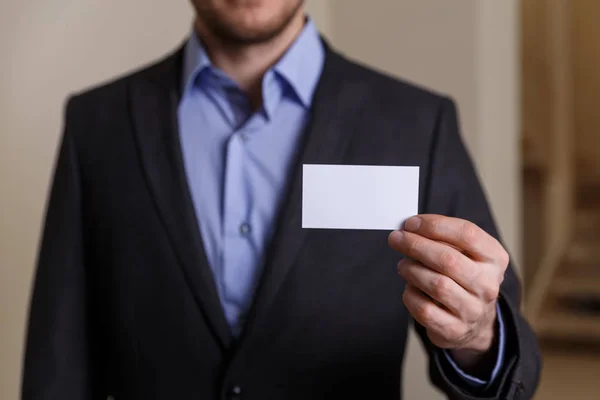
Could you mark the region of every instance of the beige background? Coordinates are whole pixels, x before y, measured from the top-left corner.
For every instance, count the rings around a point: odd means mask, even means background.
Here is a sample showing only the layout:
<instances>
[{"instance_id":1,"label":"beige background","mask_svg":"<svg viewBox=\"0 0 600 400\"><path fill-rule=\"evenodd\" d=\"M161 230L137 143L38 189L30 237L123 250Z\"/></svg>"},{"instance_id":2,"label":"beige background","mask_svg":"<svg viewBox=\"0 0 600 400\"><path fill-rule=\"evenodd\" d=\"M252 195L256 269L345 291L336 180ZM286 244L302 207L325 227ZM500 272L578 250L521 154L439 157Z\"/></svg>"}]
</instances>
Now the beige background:
<instances>
[{"instance_id":1,"label":"beige background","mask_svg":"<svg viewBox=\"0 0 600 400\"><path fill-rule=\"evenodd\" d=\"M574 1L573 6L573 19L572 23L573 29L574 74L575 86L574 90L577 163L579 178L584 181L598 181L600 177L600 114L597 109L600 102L600 74L597 69L600 64L600 53L597 41L592 38L600 38L600 1Z\"/></svg>"},{"instance_id":2,"label":"beige background","mask_svg":"<svg viewBox=\"0 0 600 400\"><path fill-rule=\"evenodd\" d=\"M0 82L0 399L17 400L28 298L47 189L61 127L62 107L68 94L153 60L176 47L190 30L191 12L187 1L49 0L3 0L0 4L0 56L2 60ZM309 11L327 37L349 56L452 95L458 100L466 139L479 167L506 240L514 255L519 256L519 201L517 135L519 125L516 56L516 0L455 0L380 0L373 2L358 0L308 0ZM417 342L411 337L404 376L406 399L441 399L426 382L425 359Z\"/></svg>"}]
</instances>

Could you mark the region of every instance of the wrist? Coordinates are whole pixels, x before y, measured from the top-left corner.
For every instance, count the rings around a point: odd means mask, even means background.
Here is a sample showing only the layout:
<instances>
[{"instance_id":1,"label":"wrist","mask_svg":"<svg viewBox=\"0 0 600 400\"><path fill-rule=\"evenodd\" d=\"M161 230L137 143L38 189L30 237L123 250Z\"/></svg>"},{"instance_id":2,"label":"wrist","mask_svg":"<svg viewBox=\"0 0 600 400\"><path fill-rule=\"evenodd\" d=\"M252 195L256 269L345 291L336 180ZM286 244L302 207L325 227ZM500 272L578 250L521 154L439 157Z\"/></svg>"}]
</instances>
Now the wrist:
<instances>
[{"instance_id":1,"label":"wrist","mask_svg":"<svg viewBox=\"0 0 600 400\"><path fill-rule=\"evenodd\" d=\"M470 341L459 348L452 349L449 351L452 358L456 364L466 371L476 371L481 369L486 370L495 363L496 357L498 350L498 330L496 318L496 306L493 307L494 312L486 324L480 331L478 335Z\"/></svg>"},{"instance_id":2,"label":"wrist","mask_svg":"<svg viewBox=\"0 0 600 400\"><path fill-rule=\"evenodd\" d=\"M495 340L497 331L496 326L495 319L493 319L483 327L477 336L463 346L454 350L458 351L462 351L466 353L479 354L484 354L489 352L493 347Z\"/></svg>"}]
</instances>

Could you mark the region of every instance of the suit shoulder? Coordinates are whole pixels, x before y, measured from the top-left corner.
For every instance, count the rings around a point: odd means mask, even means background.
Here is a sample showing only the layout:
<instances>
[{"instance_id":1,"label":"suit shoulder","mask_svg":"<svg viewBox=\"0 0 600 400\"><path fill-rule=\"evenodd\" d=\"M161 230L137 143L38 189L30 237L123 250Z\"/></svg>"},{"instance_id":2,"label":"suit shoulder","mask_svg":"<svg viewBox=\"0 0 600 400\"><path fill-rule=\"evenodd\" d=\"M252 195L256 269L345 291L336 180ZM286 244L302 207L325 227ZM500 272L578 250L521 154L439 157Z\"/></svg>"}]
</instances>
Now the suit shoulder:
<instances>
[{"instance_id":1,"label":"suit shoulder","mask_svg":"<svg viewBox=\"0 0 600 400\"><path fill-rule=\"evenodd\" d=\"M454 103L454 101L445 94L433 90L423 85L400 78L378 69L344 57L346 68L346 73L349 79L363 82L369 86L371 95L378 99L378 103L382 102L391 106L411 106L408 108L432 108L437 109L447 102Z\"/></svg>"},{"instance_id":2,"label":"suit shoulder","mask_svg":"<svg viewBox=\"0 0 600 400\"><path fill-rule=\"evenodd\" d=\"M159 79L171 68L180 61L181 48L179 50L160 59L152 61L142 66L117 76L113 78L71 94L67 100L67 110L76 108L79 112L84 111L91 111L98 107L105 109L112 104L119 104L127 98L127 89L130 87L131 83L141 79Z\"/></svg>"}]
</instances>

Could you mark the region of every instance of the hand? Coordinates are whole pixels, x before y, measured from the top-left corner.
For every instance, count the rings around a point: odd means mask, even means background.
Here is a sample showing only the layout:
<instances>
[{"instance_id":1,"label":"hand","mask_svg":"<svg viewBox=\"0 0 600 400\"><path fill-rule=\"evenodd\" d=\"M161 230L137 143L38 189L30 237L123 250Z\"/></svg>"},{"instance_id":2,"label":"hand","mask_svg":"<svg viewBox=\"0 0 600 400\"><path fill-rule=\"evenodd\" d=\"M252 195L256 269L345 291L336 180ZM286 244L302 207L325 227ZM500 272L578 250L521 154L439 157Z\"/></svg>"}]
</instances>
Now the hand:
<instances>
[{"instance_id":1,"label":"hand","mask_svg":"<svg viewBox=\"0 0 600 400\"><path fill-rule=\"evenodd\" d=\"M390 233L388 245L407 257L398 263L398 272L407 282L403 297L406 307L416 321L425 327L429 338L438 348L451 349L456 363L468 365L474 363L490 350L494 342L496 311L496 302L509 260L508 254L497 240L469 221L438 215L420 215L407 220L403 229Z\"/></svg>"}]
</instances>

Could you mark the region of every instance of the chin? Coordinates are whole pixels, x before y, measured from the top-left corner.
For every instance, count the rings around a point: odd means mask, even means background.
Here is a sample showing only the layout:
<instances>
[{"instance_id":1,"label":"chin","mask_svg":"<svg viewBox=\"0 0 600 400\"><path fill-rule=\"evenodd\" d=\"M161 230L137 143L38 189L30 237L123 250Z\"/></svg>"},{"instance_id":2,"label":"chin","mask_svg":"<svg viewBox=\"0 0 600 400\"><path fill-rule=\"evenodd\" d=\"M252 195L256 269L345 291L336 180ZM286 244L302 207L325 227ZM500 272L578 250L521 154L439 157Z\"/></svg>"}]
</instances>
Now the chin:
<instances>
[{"instance_id":1,"label":"chin","mask_svg":"<svg viewBox=\"0 0 600 400\"><path fill-rule=\"evenodd\" d=\"M218 3L214 0L213 7L208 6L208 4L197 0L196 4L199 18L202 19L207 28L226 41L235 42L242 44L268 41L282 32L302 11L303 0L222 0Z\"/></svg>"},{"instance_id":2,"label":"chin","mask_svg":"<svg viewBox=\"0 0 600 400\"><path fill-rule=\"evenodd\" d=\"M269 15L252 12L237 18L233 18L220 26L221 30L220 34L226 36L231 40L250 43L267 41L279 35L288 25L290 20L281 19L276 15Z\"/></svg>"}]
</instances>

